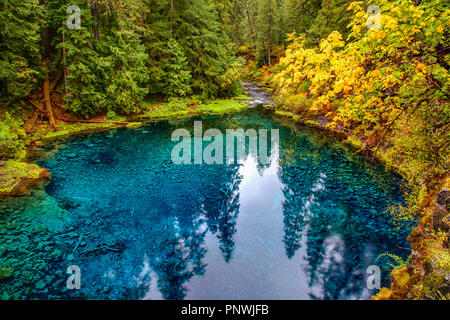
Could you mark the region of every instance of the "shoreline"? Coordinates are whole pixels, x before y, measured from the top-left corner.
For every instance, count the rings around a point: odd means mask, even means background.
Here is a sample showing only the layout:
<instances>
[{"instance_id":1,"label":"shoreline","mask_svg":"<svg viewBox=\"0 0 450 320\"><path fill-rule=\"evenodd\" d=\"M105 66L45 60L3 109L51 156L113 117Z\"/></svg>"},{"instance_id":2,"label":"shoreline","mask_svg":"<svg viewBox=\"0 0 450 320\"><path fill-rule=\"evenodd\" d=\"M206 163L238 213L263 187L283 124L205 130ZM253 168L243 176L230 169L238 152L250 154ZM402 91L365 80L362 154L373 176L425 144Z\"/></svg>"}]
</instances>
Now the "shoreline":
<instances>
[{"instance_id":1,"label":"shoreline","mask_svg":"<svg viewBox=\"0 0 450 320\"><path fill-rule=\"evenodd\" d=\"M332 129L325 127L328 119L320 116L305 118L298 114L284 110L277 110L276 102L273 107L275 115L291 119L304 125L345 137L342 142L350 145L360 150L356 152L364 152L370 158L378 161L385 166L386 170L391 171L401 176L410 190L417 189L410 194L418 204L404 208L417 214L413 217L417 222L417 226L413 228L407 239L411 247L411 260L404 262L393 268L390 276L391 282L389 288L382 288L377 294L373 296L371 300L409 300L421 297L432 299L436 298L435 293L438 289L450 295L450 254L448 250L450 234L450 178L448 174L437 187L431 188L425 184L419 187L412 184L407 172L394 164L388 165L386 150L377 150L373 152L364 148L367 137L362 139L357 137L349 130ZM273 92L273 87L261 86Z\"/></svg>"},{"instance_id":2,"label":"shoreline","mask_svg":"<svg viewBox=\"0 0 450 320\"><path fill-rule=\"evenodd\" d=\"M29 153L56 139L63 138L69 138L77 135L114 129L123 127L132 128L140 127L146 123L154 121L159 121L194 117L200 115L214 115L227 114L244 110L248 107L247 103L252 98L242 94L236 97L214 99L198 105L194 108L187 107L183 109L168 112L164 109L166 104L155 104L151 111L142 114L126 117L122 117L121 121L116 121L93 123L77 122L77 118L72 122L60 121L58 130L54 131L47 131L51 128L47 125L40 127L37 131L30 135L24 145L25 149L25 154L23 158L19 159L9 159L1 163L0 168L0 199L28 194L30 190L29 188L51 179L51 173L45 168L39 166L29 159ZM161 106L161 111L156 107Z\"/></svg>"},{"instance_id":3,"label":"shoreline","mask_svg":"<svg viewBox=\"0 0 450 320\"><path fill-rule=\"evenodd\" d=\"M411 246L411 261L400 268L394 268L391 274L392 281L389 288L383 288L371 299L414 299L416 287L430 282L436 274L449 278L446 282L439 284L449 287L450 271L445 261L449 253L445 254L444 241L440 240L434 233L447 228L447 242L450 225L450 218L446 204L449 200L449 180L440 190L427 190L426 197L428 202L421 204L420 209L422 214L417 217L418 223L407 239ZM63 138L68 138L75 135L107 130L123 127L138 127L149 122L193 117L198 115L219 114L226 114L244 110L248 107L247 102L252 99L225 99L234 102L227 108L211 108L220 99L214 100L204 108L189 110L183 110L157 117L152 117L147 114L138 115L126 118L121 123L81 124L74 123L64 125L65 130L50 133L37 140L31 141L27 146L27 153L33 148L39 148L54 139ZM364 152L369 158L380 162L388 170L403 177L408 187L412 187L408 180L407 174L395 166L388 167L381 150L377 153L363 149L364 140L344 130L326 128L327 119L323 117L305 119L300 115L277 109L275 105L270 108L274 116L290 119L296 123L324 131L343 138L340 142L354 147L356 152ZM40 183L45 180L51 179L51 173L41 175L46 169L25 161L29 161L26 157L24 161L10 160L0 167L0 171L4 170L5 166L15 165L19 168L25 164L30 166L33 173L31 180L29 172L23 177L19 178L17 195L23 195L29 187ZM436 256L444 258L444 264L432 264L436 260ZM0 198L5 197L5 193L0 192ZM19 170L11 170L17 173Z\"/></svg>"}]
</instances>

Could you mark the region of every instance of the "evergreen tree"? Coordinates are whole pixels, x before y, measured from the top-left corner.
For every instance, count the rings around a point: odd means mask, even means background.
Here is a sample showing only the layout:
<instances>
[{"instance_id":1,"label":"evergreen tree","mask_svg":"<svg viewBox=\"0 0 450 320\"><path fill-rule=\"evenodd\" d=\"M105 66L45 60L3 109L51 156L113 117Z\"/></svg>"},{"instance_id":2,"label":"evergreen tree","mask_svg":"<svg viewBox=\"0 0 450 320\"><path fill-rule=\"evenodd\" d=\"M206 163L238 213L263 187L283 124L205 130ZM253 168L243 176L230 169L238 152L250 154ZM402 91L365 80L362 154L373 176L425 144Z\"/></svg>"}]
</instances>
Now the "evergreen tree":
<instances>
[{"instance_id":1,"label":"evergreen tree","mask_svg":"<svg viewBox=\"0 0 450 320\"><path fill-rule=\"evenodd\" d=\"M313 44L318 43L320 39L324 39L333 31L337 30L342 34L344 39L346 39L350 30L346 27L350 23L351 13L347 9L352 0L322 0L322 6L307 32L308 36L308 43Z\"/></svg>"},{"instance_id":2,"label":"evergreen tree","mask_svg":"<svg viewBox=\"0 0 450 320\"><path fill-rule=\"evenodd\" d=\"M150 81L151 92L173 95L177 91L188 93L187 84L191 87L194 94L204 95L205 97L214 96L228 90L228 88L222 86L223 77L227 73L230 66L236 66L232 63L235 59L232 44L219 21L218 13L213 1L209 0L184 0L175 2L170 0L157 1L151 0L145 4L150 11L144 22L150 31L145 35L145 46L150 57L149 66L152 77ZM173 70L181 70L178 76L170 74Z\"/></svg>"},{"instance_id":3,"label":"evergreen tree","mask_svg":"<svg viewBox=\"0 0 450 320\"><path fill-rule=\"evenodd\" d=\"M306 33L310 28L322 5L322 0L286 0L286 32L290 33L294 31L297 33Z\"/></svg>"},{"instance_id":4,"label":"evergreen tree","mask_svg":"<svg viewBox=\"0 0 450 320\"><path fill-rule=\"evenodd\" d=\"M83 18L81 28L70 30L63 26L58 29L61 34L59 48L64 48L67 57L64 63L67 67L67 94L66 99L68 103L65 107L70 110L86 117L111 111L121 114L141 112L141 103L149 91L145 86L148 81L148 71L146 67L147 56L140 39L141 30L140 23L140 9L134 0L128 0L115 3L95 1L85 2L81 8ZM65 12L66 7L63 6L61 13Z\"/></svg>"},{"instance_id":5,"label":"evergreen tree","mask_svg":"<svg viewBox=\"0 0 450 320\"><path fill-rule=\"evenodd\" d=\"M40 40L40 27L41 11L37 1L33 0L0 0L0 7L0 103L17 103L19 99L27 98L37 86L41 67L39 63L40 51L39 52Z\"/></svg>"},{"instance_id":6,"label":"evergreen tree","mask_svg":"<svg viewBox=\"0 0 450 320\"><path fill-rule=\"evenodd\" d=\"M167 76L165 81L165 85L162 92L168 96L174 97L177 96L184 96L190 93L191 89L189 85L191 78L191 74L188 68L188 63L186 58L182 49L176 40L170 39L167 46L169 55L163 67L164 72Z\"/></svg>"},{"instance_id":7,"label":"evergreen tree","mask_svg":"<svg viewBox=\"0 0 450 320\"><path fill-rule=\"evenodd\" d=\"M257 45L258 59L260 63L272 66L272 56L274 47L281 43L282 36L280 31L282 22L281 7L280 3L276 0L264 0L259 3L257 21L256 25L258 46Z\"/></svg>"}]
</instances>

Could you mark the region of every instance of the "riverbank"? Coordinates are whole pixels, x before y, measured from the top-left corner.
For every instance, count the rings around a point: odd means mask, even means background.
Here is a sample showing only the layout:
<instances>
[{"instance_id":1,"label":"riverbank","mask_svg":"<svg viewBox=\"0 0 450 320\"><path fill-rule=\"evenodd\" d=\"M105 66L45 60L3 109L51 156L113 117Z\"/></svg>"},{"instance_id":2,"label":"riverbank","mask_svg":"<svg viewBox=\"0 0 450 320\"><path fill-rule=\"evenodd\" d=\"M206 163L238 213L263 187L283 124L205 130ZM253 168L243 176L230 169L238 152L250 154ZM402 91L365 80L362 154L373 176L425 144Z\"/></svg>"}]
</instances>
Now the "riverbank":
<instances>
[{"instance_id":1,"label":"riverbank","mask_svg":"<svg viewBox=\"0 0 450 320\"><path fill-rule=\"evenodd\" d=\"M403 261L393 270L391 287L382 289L373 299L437 299L446 297L441 296L441 292L448 292L449 277L450 273L449 266L448 240L450 223L448 210L450 184L448 179L442 184L437 184L437 188L429 184L409 197L409 204L396 214L417 219L418 225L408 238L412 249L410 262ZM58 123L59 131L49 131L48 124L43 124L29 138L28 148L39 148L47 141L57 137L73 135L83 132L109 129L119 126L137 127L144 121L186 117L204 114L215 114L237 112L247 108L247 104L242 102L249 98L244 95L231 99L223 99L197 104L181 104L175 107L168 104L154 104L149 110L142 114L129 117L118 117L106 123ZM325 125L330 121L324 116L305 116L287 111L279 106L274 106L274 113L279 116L290 118L305 125L322 129L346 136L346 142L363 151L368 137L356 136L353 132L337 127L331 129ZM369 152L371 156L382 161L391 169L408 178L408 173L397 165L389 165L390 161L383 161L390 153L382 149L377 152L364 151ZM20 170L25 162L17 161L9 161L8 165L19 169L12 171L11 179L20 179L16 174L28 170ZM43 169L34 167L32 171L35 183L39 183L41 178L33 174ZM22 179L30 179L25 175ZM105 119L95 119L101 121Z\"/></svg>"},{"instance_id":2,"label":"riverbank","mask_svg":"<svg viewBox=\"0 0 450 320\"><path fill-rule=\"evenodd\" d=\"M370 147L370 137L366 136L356 135L353 131L338 125L331 127L326 125L332 120L324 114L303 113L297 114L288 110L275 102L274 113L279 116L289 118L304 125L331 132L345 137L344 142L353 146L360 152L364 152L382 162L386 168L399 174L409 182L411 191L407 198L407 204L401 208L393 208L392 212L400 219L413 219L418 223L407 239L411 246L410 260L403 261L394 256L392 257L396 264L391 273L392 282L390 288L382 288L378 294L372 298L376 300L395 299L450 299L450 255L449 248L450 226L450 178L447 173L438 180L425 178L420 184L411 183L416 172L412 172L409 167L403 165L409 161L400 157L392 159L395 155L389 146L378 147L374 151ZM267 86L266 80L261 84ZM273 91L273 87L268 89Z\"/></svg>"},{"instance_id":3,"label":"riverbank","mask_svg":"<svg viewBox=\"0 0 450 320\"><path fill-rule=\"evenodd\" d=\"M126 127L131 128L141 126L145 121L182 118L210 114L223 114L242 111L247 108L247 101L252 99L243 93L235 97L209 100L203 102L185 99L180 99L174 102L161 102L148 104L144 113L127 116L115 116L111 118L103 116L88 120L71 117L65 121L57 121L58 130L52 129L47 122L43 122L35 124L32 131L20 140L18 150L15 155L8 159L2 160L0 168L0 197L23 195L27 193L30 187L51 178L51 174L46 169L27 162L27 152L31 150L38 150L47 142L57 138L95 131L106 130L118 127ZM28 114L23 116L27 118Z\"/></svg>"},{"instance_id":4,"label":"riverbank","mask_svg":"<svg viewBox=\"0 0 450 320\"><path fill-rule=\"evenodd\" d=\"M364 266L375 264L376 257L394 247L398 255L405 257L406 251L395 246L407 247L406 238L410 229L395 230L389 217L382 214L388 203L401 203L401 179L383 170L380 165L367 163L366 157L358 155L331 135L297 125L292 121L279 118L261 108L268 101L252 94L254 101L264 101L255 108L227 115L196 117L204 128L215 128L224 133L229 128L279 129L279 152L273 155L280 159L263 168L251 158L239 164L175 166L169 158L174 145L170 140L171 133L180 128L192 128L193 118L151 122L136 130L116 129L64 139L58 139L33 156L36 162L53 172L53 182L45 188L33 188L30 196L16 198L6 205L0 227L4 232L0 244L8 252L2 257L0 266L15 271L14 276L3 280L5 298L35 299L140 299L144 291L135 281L141 272L142 261L155 271L143 285L152 279L157 287L152 297L175 298L311 299L311 291L316 299L369 299L372 292L367 291L360 276ZM64 275L68 265L80 265L84 285L80 291L61 292L67 279ZM49 232L34 234L21 219L27 217L31 227L39 226L41 221ZM189 256L173 254L178 252L179 235L186 240L186 252L193 252ZM192 262L202 270L190 280L191 271L184 268ZM40 266L41 259L49 264L40 274L29 263ZM117 276L113 279L102 276L111 270ZM31 256L22 267L23 255ZM330 252L336 263L328 264ZM205 221L200 227L194 227L198 221ZM277 290L273 290L270 283L277 283ZM177 279L169 284L163 279ZM221 240L226 232L226 242Z\"/></svg>"}]
</instances>

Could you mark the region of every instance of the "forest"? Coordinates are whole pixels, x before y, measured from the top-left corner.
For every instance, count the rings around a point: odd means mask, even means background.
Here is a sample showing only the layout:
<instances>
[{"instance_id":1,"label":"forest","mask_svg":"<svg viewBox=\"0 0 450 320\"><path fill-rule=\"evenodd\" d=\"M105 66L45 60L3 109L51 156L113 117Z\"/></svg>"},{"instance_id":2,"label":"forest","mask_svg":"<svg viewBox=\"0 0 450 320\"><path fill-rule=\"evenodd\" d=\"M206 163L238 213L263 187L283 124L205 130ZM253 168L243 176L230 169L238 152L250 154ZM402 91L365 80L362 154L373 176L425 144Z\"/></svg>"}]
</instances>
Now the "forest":
<instances>
[{"instance_id":1,"label":"forest","mask_svg":"<svg viewBox=\"0 0 450 320\"><path fill-rule=\"evenodd\" d=\"M269 108L277 115L342 136L356 151L377 159L406 180L409 188L405 204L389 208L398 220L413 220L418 225L407 238L413 251L406 262L398 258L392 271L390 288L382 288L374 299L450 299L449 213L450 199L449 157L450 135L449 78L450 51L449 30L450 4L444 0L386 0L366 1L330 0L0 0L0 195L14 194L17 181L36 175L26 165L28 149L44 146L46 139L94 129L138 125L141 121L210 113L226 113L241 110L246 93L242 81L256 83L271 92L275 105Z\"/></svg>"}]
</instances>

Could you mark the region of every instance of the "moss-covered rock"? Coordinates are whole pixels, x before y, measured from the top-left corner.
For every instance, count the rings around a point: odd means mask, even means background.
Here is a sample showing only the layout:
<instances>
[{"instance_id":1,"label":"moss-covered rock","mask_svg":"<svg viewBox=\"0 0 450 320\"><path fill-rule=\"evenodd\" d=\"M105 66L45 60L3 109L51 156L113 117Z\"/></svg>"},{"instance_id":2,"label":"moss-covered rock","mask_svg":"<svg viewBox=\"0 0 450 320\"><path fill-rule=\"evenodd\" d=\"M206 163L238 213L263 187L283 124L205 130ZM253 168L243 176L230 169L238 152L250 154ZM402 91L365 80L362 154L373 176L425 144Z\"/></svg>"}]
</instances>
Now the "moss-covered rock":
<instances>
[{"instance_id":1,"label":"moss-covered rock","mask_svg":"<svg viewBox=\"0 0 450 320\"><path fill-rule=\"evenodd\" d=\"M14 275L14 270L12 268L8 267L9 268L0 268L0 280L7 278L13 277Z\"/></svg>"},{"instance_id":2,"label":"moss-covered rock","mask_svg":"<svg viewBox=\"0 0 450 320\"><path fill-rule=\"evenodd\" d=\"M378 300L389 299L450 299L450 259L449 236L447 221L449 217L449 213L444 205L447 203L449 182L447 181L445 187L436 194L435 201L423 209L423 213L418 226L414 228L408 239L411 245L411 262L406 267L396 270L391 274L392 280L390 289L384 288L373 298Z\"/></svg>"},{"instance_id":3,"label":"moss-covered rock","mask_svg":"<svg viewBox=\"0 0 450 320\"><path fill-rule=\"evenodd\" d=\"M35 185L47 179L51 179L51 175L48 170L37 165L28 163L11 160L8 160L4 166L0 167L0 196L14 196L27 194L29 186Z\"/></svg>"},{"instance_id":4,"label":"moss-covered rock","mask_svg":"<svg viewBox=\"0 0 450 320\"><path fill-rule=\"evenodd\" d=\"M144 125L142 122L132 122L128 124L125 126L128 128L136 128L140 127Z\"/></svg>"}]
</instances>

